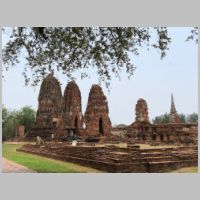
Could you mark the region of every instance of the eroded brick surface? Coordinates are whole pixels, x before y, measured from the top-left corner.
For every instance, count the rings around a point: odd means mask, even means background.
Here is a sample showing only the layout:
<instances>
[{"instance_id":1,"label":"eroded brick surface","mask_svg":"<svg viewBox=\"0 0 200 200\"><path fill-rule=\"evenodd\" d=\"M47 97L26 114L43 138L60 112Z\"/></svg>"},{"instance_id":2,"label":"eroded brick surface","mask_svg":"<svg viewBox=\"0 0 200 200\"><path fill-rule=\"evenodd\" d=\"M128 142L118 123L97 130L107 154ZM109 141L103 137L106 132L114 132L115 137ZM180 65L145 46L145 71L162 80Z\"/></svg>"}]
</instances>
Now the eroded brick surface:
<instances>
[{"instance_id":1,"label":"eroded brick surface","mask_svg":"<svg viewBox=\"0 0 200 200\"><path fill-rule=\"evenodd\" d=\"M78 129L83 128L83 121L82 108L81 97L81 93L77 84L73 81L72 81L67 84L67 85L64 92L63 107L63 115L65 124L65 128L75 128L77 133L80 130Z\"/></svg>"},{"instance_id":2,"label":"eroded brick surface","mask_svg":"<svg viewBox=\"0 0 200 200\"><path fill-rule=\"evenodd\" d=\"M20 150L21 151L32 153L48 157L65 161L77 163L86 166L88 166L108 172L134 172L138 173L153 172L166 172L180 168L185 167L194 166L198 166L198 151L197 146L185 146L165 148L145 149L140 149L139 146L132 145L132 146L125 148L120 148L113 145L109 146L96 147L96 146L89 144L83 144L83 146L78 146L74 147L69 144L65 143L49 143L45 146L39 147L35 145L28 144L23 146Z\"/></svg>"},{"instance_id":3,"label":"eroded brick surface","mask_svg":"<svg viewBox=\"0 0 200 200\"><path fill-rule=\"evenodd\" d=\"M98 85L93 85L91 88L89 95L88 102L85 115L85 119L86 127L85 134L90 135L96 135L103 136L110 135L111 133L111 122L109 117L109 113L108 104L106 97L103 92L101 87Z\"/></svg>"}]
</instances>

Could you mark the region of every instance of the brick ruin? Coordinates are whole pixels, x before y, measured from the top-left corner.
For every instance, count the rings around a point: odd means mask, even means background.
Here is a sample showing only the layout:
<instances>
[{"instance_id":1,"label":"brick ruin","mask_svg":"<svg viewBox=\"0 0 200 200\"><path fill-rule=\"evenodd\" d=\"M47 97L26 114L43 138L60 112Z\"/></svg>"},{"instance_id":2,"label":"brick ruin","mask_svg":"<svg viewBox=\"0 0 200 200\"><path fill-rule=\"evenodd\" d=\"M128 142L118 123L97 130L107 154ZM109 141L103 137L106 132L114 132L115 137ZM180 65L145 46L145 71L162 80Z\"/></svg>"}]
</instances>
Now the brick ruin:
<instances>
[{"instance_id":1,"label":"brick ruin","mask_svg":"<svg viewBox=\"0 0 200 200\"><path fill-rule=\"evenodd\" d=\"M77 84L73 81L69 82L66 86L63 97L59 81L50 73L42 82L38 99L38 108L36 117L36 121L28 135L28 137L43 136L41 137L49 138L54 134L59 137L69 135L69 130L80 136L93 136L106 137L105 142L124 141L126 140L133 143L158 143L156 144L165 143L197 143L197 135L198 131L197 124L180 123L180 121L175 106L173 95L171 97L170 123L162 124L151 124L149 119L147 102L141 98L138 100L135 108L136 117L134 122L129 126L123 128L124 137L113 135L112 132L111 122L109 116L109 112L107 99L99 85L93 85L90 91L86 110L84 118L82 112L81 93ZM87 127L82 127L84 122Z\"/></svg>"},{"instance_id":2,"label":"brick ruin","mask_svg":"<svg viewBox=\"0 0 200 200\"><path fill-rule=\"evenodd\" d=\"M148 109L146 101L144 99L140 98L137 102L135 111L136 115L136 120L135 118L136 122L146 123L149 123Z\"/></svg>"},{"instance_id":3,"label":"brick ruin","mask_svg":"<svg viewBox=\"0 0 200 200\"><path fill-rule=\"evenodd\" d=\"M111 123L110 119L108 115L109 112L108 107L108 103L106 98L103 92L101 87L98 85L93 85L91 88L88 99L88 102L84 118L85 118L86 128L85 132L86 132L87 135L104 136L109 135L111 132Z\"/></svg>"},{"instance_id":4,"label":"brick ruin","mask_svg":"<svg viewBox=\"0 0 200 200\"><path fill-rule=\"evenodd\" d=\"M28 133L27 138L39 136L46 138L51 138L53 134L57 138L75 134L81 136L107 136L111 134L111 122L108 115L108 103L104 94L101 87L97 85L92 86L89 94L88 103L85 115L83 118L82 110L81 93L77 84L73 81L69 82L66 87L64 93L63 97L59 81L50 73L42 82L39 94L38 101L38 108L36 116L36 120L33 126L31 131ZM86 127L84 130L83 126L84 120Z\"/></svg>"},{"instance_id":5,"label":"brick ruin","mask_svg":"<svg viewBox=\"0 0 200 200\"><path fill-rule=\"evenodd\" d=\"M62 113L62 94L60 84L58 80L51 74L49 74L43 81L41 85L39 94L38 99L38 109L36 115L36 120L33 126L31 131L29 132L28 137L33 137L39 135L44 137L48 136L48 137L57 129L58 129L63 126Z\"/></svg>"},{"instance_id":6,"label":"brick ruin","mask_svg":"<svg viewBox=\"0 0 200 200\"><path fill-rule=\"evenodd\" d=\"M81 97L81 93L77 85L74 81L68 83L62 96L60 84L58 80L52 75L48 75L42 82L38 99L38 107L36 121L31 131L27 136L32 137L40 136L47 139L53 134L60 136L65 136L69 134L68 130L73 130L83 139L73 147L71 142L63 141L59 140L63 137L52 138L45 141L43 145L27 144L17 150L25 152L36 154L65 161L72 162L91 167L107 172L165 172L177 169L183 167L198 166L198 158L197 135L198 131L197 124L184 124L179 122L178 115L175 106L173 95L171 101L170 123L162 124L152 124L149 119L147 102L143 99L138 99L135 109L136 116L135 121L128 127L117 128L116 131L123 130L123 136L114 135L109 116L108 102L100 86L96 85L92 85L89 95L86 111L84 117L82 113ZM161 146L155 148L143 149L137 144L146 143L152 145L165 143L174 145L166 148ZM101 138L99 143L84 140L87 136L97 136ZM83 122L85 123L86 127L83 127Z\"/></svg>"},{"instance_id":7,"label":"brick ruin","mask_svg":"<svg viewBox=\"0 0 200 200\"><path fill-rule=\"evenodd\" d=\"M149 120L148 113L148 109L146 101L143 99L139 99L136 105L136 111L135 109L136 117L135 122L134 122L129 126L127 128L127 135L128 137L133 139L136 143L148 143L152 144L152 143L156 144L165 143L179 143L188 144L190 143L197 144L197 139L198 129L197 124L181 123L180 122L175 106L173 95L171 97L171 103L170 118L169 123L159 124L151 124Z\"/></svg>"},{"instance_id":8,"label":"brick ruin","mask_svg":"<svg viewBox=\"0 0 200 200\"><path fill-rule=\"evenodd\" d=\"M179 123L180 121L178 114L176 110L174 101L173 94L171 96L171 103L170 118L169 119L170 123Z\"/></svg>"},{"instance_id":9,"label":"brick ruin","mask_svg":"<svg viewBox=\"0 0 200 200\"><path fill-rule=\"evenodd\" d=\"M59 127L61 122L62 104L62 94L60 84L58 80L51 74L46 77L42 83L39 94L38 101L38 108L36 116L36 121L35 125L39 128L55 128Z\"/></svg>"},{"instance_id":10,"label":"brick ruin","mask_svg":"<svg viewBox=\"0 0 200 200\"><path fill-rule=\"evenodd\" d=\"M16 128L16 137L20 138L24 138L25 134L25 126L23 125L18 125Z\"/></svg>"},{"instance_id":11,"label":"brick ruin","mask_svg":"<svg viewBox=\"0 0 200 200\"><path fill-rule=\"evenodd\" d=\"M81 144L75 147L70 144L65 142L61 143L49 143L45 146L38 148L38 146L33 144L26 144L21 148L17 150L19 151L26 152L48 157L64 161L76 163L86 166L92 167L103 171L104 172L120 173L124 172L145 173L154 173L167 172L178 169L183 167L198 166L198 150L197 146L187 146L167 147L146 149L142 149L137 145L131 145L126 148L123 148L115 146L103 146L99 147L89 144L85 146Z\"/></svg>"},{"instance_id":12,"label":"brick ruin","mask_svg":"<svg viewBox=\"0 0 200 200\"><path fill-rule=\"evenodd\" d=\"M144 99L140 98L137 102L135 108L135 113L136 115L135 122L132 123L127 129L127 136L131 137L136 141L140 141L140 140L144 141L148 140L149 134L146 133L152 132L151 129L152 129L152 125L149 120L148 111L148 107L146 102Z\"/></svg>"},{"instance_id":13,"label":"brick ruin","mask_svg":"<svg viewBox=\"0 0 200 200\"><path fill-rule=\"evenodd\" d=\"M74 129L74 131L76 134L80 134L80 131L83 127L83 117L82 110L81 97L81 93L78 86L77 85L74 81L72 81L67 84L67 85L64 92L63 107L63 115L65 127L65 129Z\"/></svg>"}]
</instances>

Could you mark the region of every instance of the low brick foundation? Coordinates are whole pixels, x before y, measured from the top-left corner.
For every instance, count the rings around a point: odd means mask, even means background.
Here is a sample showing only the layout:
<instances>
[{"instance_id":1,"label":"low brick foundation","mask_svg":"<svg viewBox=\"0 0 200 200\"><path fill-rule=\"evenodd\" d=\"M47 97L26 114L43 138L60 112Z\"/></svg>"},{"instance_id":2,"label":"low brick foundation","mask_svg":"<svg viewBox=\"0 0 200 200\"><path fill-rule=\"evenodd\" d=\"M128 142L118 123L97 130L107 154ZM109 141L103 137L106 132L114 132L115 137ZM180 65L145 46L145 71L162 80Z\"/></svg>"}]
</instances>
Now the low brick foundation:
<instances>
[{"instance_id":1,"label":"low brick foundation","mask_svg":"<svg viewBox=\"0 0 200 200\"><path fill-rule=\"evenodd\" d=\"M27 144L22 147L17 151L22 151L60 160L65 161L71 162L91 167L107 172L117 173L126 172L142 173L149 172L153 173L162 172L166 172L180 168L185 167L194 166L198 166L198 153L197 146L184 146L168 148L141 149L137 146L133 146L126 148L122 148L110 146L106 147L84 146L79 146L73 147L66 143L49 143L44 147L38 147L35 145Z\"/></svg>"}]
</instances>

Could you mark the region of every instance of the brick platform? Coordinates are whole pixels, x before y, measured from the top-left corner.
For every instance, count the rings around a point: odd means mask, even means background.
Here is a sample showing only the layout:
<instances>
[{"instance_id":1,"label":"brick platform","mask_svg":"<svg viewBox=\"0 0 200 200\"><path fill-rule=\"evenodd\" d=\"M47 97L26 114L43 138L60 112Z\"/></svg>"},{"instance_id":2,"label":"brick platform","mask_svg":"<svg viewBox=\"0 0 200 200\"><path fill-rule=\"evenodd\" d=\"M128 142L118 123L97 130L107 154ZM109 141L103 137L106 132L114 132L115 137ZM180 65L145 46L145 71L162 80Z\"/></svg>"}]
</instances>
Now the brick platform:
<instances>
[{"instance_id":1,"label":"brick platform","mask_svg":"<svg viewBox=\"0 0 200 200\"><path fill-rule=\"evenodd\" d=\"M142 173L149 172L153 173L162 172L166 172L180 168L185 167L194 166L198 166L198 153L197 146L184 146L169 148L142 149L137 146L132 145L131 147L125 148L121 148L112 146L102 147L97 147L84 144L86 146L81 146L73 147L66 143L49 143L44 147L40 147L40 148L35 145L27 144L17 151L26 152L61 160L75 163L91 167L107 172L127 172Z\"/></svg>"}]
</instances>

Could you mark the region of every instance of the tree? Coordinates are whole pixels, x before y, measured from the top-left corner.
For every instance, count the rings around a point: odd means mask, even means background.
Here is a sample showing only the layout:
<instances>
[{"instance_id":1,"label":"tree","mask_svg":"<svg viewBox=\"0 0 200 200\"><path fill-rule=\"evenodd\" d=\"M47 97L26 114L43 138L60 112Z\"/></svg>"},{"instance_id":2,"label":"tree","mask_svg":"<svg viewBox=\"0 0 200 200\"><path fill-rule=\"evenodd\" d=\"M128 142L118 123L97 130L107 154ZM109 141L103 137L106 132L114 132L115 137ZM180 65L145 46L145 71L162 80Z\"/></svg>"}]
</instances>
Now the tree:
<instances>
[{"instance_id":1,"label":"tree","mask_svg":"<svg viewBox=\"0 0 200 200\"><path fill-rule=\"evenodd\" d=\"M197 123L198 121L198 114L194 113L187 115L186 115L182 113L178 115L180 120L180 123ZM165 123L169 123L169 118L170 114L166 113L164 115L156 116L153 120L154 125L155 123L158 124Z\"/></svg>"},{"instance_id":2,"label":"tree","mask_svg":"<svg viewBox=\"0 0 200 200\"><path fill-rule=\"evenodd\" d=\"M17 115L18 120L20 125L24 125L25 126L25 130L26 132L30 130L32 126L35 121L35 116L36 114L34 110L29 106L26 106L21 109L20 110Z\"/></svg>"},{"instance_id":3,"label":"tree","mask_svg":"<svg viewBox=\"0 0 200 200\"><path fill-rule=\"evenodd\" d=\"M25 131L29 131L33 124L35 120L35 112L30 106L26 106L22 108L18 111L14 110L13 111L9 111L8 109L3 106L2 113L3 122L2 127L2 134L3 140L6 140L8 138L15 137L16 133L16 130L17 126L22 125L26 126L25 127Z\"/></svg>"},{"instance_id":4,"label":"tree","mask_svg":"<svg viewBox=\"0 0 200 200\"><path fill-rule=\"evenodd\" d=\"M140 47L146 45L148 49L151 46L160 50L162 59L166 54L171 38L168 37L168 32L166 27L145 28L127 27L122 28L116 27L111 28L109 27L67 27L63 28L59 27L19 27L11 29L10 39L3 49L3 59L4 69L8 70L12 66L18 63L20 55L23 54L27 62L27 67L24 68L24 76L27 85L31 81L32 85L36 85L46 74L55 70L60 70L70 78L72 78L72 72L78 69L82 69L85 70L90 67L95 67L99 76L100 81L104 81L108 87L110 79L113 72L119 79L121 70L126 70L129 77L132 76L135 68L130 59L130 54L139 55ZM157 42L150 43L150 39L153 32L156 32L158 38ZM85 71L81 74L82 77L87 77L87 72ZM31 71L31 75L29 78L27 71Z\"/></svg>"},{"instance_id":5,"label":"tree","mask_svg":"<svg viewBox=\"0 0 200 200\"><path fill-rule=\"evenodd\" d=\"M16 128L19 124L19 122L17 118L17 116L18 112L14 110L15 111L8 111L8 109L4 107L3 106L2 113L3 120L2 129L2 139L5 140L8 138L15 137L16 132Z\"/></svg>"},{"instance_id":6,"label":"tree","mask_svg":"<svg viewBox=\"0 0 200 200\"><path fill-rule=\"evenodd\" d=\"M2 126L3 128L6 123L9 117L9 112L7 108L6 109L4 105L2 105Z\"/></svg>"},{"instance_id":7,"label":"tree","mask_svg":"<svg viewBox=\"0 0 200 200\"><path fill-rule=\"evenodd\" d=\"M186 121L189 123L198 123L198 114L197 113L193 113L191 114L186 117Z\"/></svg>"},{"instance_id":8,"label":"tree","mask_svg":"<svg viewBox=\"0 0 200 200\"><path fill-rule=\"evenodd\" d=\"M186 123L186 116L182 113L178 115L180 120L180 123Z\"/></svg>"},{"instance_id":9,"label":"tree","mask_svg":"<svg viewBox=\"0 0 200 200\"><path fill-rule=\"evenodd\" d=\"M186 41L192 40L196 40L195 41L198 45L198 27L194 27L191 31L191 32Z\"/></svg>"},{"instance_id":10,"label":"tree","mask_svg":"<svg viewBox=\"0 0 200 200\"><path fill-rule=\"evenodd\" d=\"M155 124L168 123L169 123L169 114L167 113L164 114L159 116L157 116L153 119L153 123Z\"/></svg>"},{"instance_id":11,"label":"tree","mask_svg":"<svg viewBox=\"0 0 200 200\"><path fill-rule=\"evenodd\" d=\"M130 59L131 54L138 55L140 54L141 46L152 47L160 50L162 59L166 54L171 39L168 35L168 31L166 27L143 28L144 27L63 27L19 27L11 29L10 38L8 42L2 50L4 69L8 70L10 67L19 63L19 58L22 53L27 62L23 74L27 85L30 81L32 85L37 85L38 83L46 74L55 70L62 71L69 79L73 78L72 73L78 69L82 69L81 77L83 78L88 76L86 69L90 67L96 68L99 76L99 80L105 82L106 86L109 86L111 78L111 74L115 74L119 79L121 70L126 70L128 77L132 76L135 68ZM198 41L198 28L194 27L187 39L187 41L192 40ZM158 38L156 42L150 40L155 31ZM3 33L8 29L3 28Z\"/></svg>"}]
</instances>

